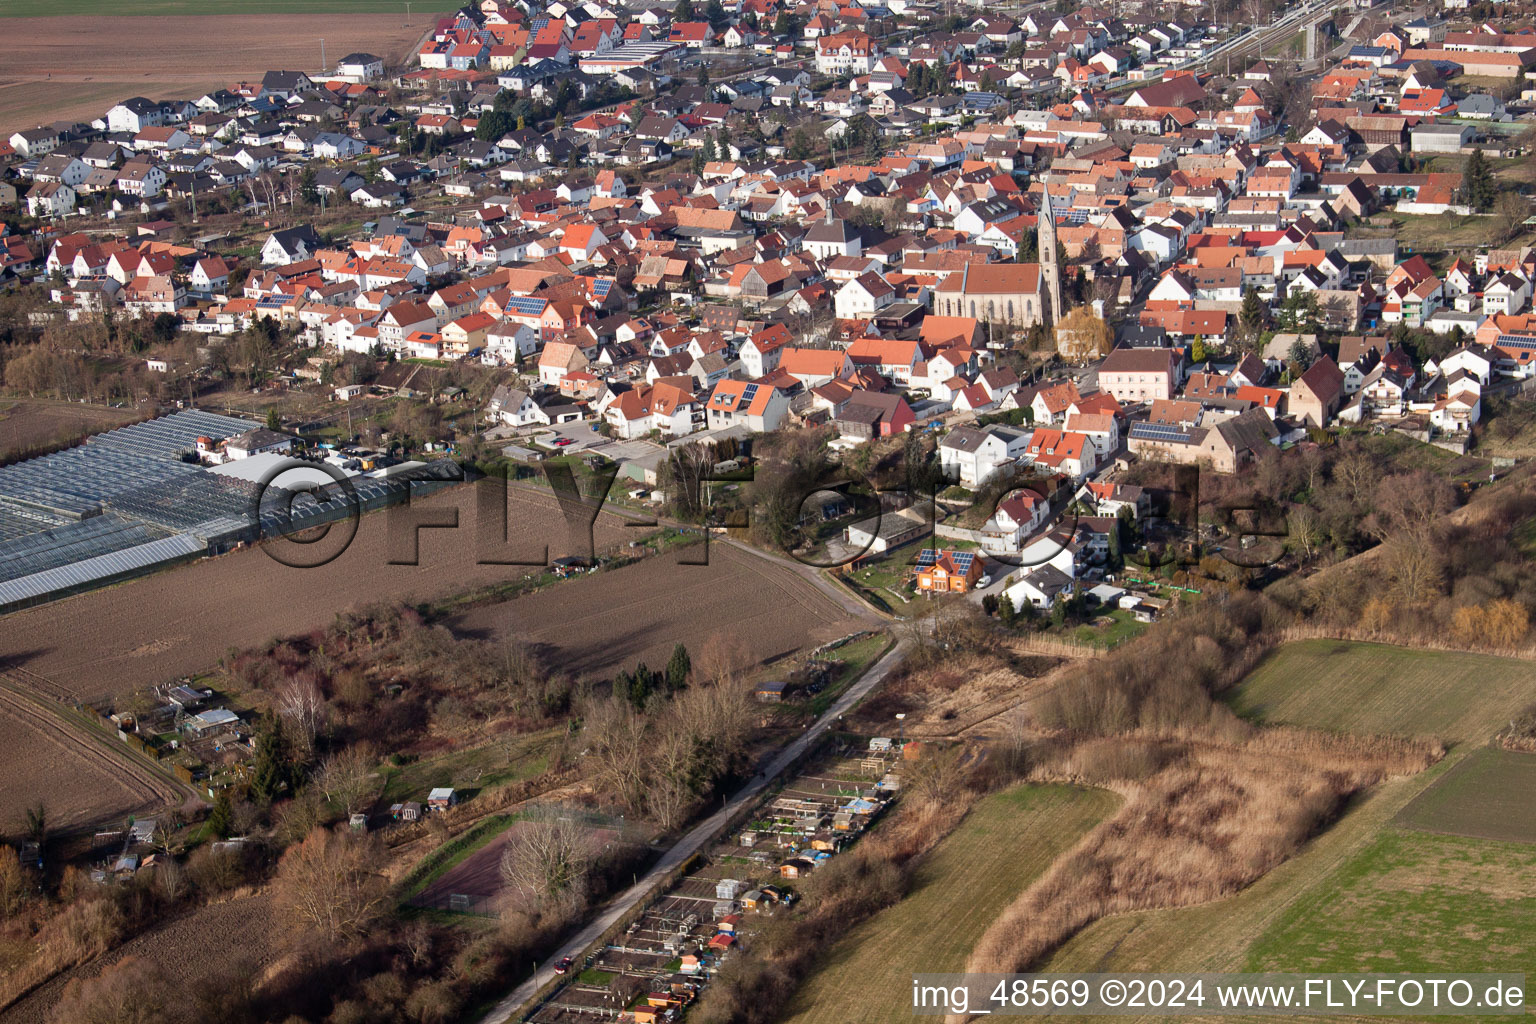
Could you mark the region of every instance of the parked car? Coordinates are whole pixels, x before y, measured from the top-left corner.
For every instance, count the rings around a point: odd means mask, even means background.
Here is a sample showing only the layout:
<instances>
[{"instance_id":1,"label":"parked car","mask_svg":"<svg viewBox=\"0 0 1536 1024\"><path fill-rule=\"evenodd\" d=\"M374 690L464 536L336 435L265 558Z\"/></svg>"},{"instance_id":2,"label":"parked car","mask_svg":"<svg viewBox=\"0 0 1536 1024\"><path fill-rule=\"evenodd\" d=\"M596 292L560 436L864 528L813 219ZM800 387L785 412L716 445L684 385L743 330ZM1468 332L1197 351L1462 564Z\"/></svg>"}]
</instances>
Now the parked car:
<instances>
[{"instance_id":1,"label":"parked car","mask_svg":"<svg viewBox=\"0 0 1536 1024\"><path fill-rule=\"evenodd\" d=\"M557 962L554 969L556 974L561 975L565 974L570 970L573 965L573 959L570 957L564 957Z\"/></svg>"}]
</instances>

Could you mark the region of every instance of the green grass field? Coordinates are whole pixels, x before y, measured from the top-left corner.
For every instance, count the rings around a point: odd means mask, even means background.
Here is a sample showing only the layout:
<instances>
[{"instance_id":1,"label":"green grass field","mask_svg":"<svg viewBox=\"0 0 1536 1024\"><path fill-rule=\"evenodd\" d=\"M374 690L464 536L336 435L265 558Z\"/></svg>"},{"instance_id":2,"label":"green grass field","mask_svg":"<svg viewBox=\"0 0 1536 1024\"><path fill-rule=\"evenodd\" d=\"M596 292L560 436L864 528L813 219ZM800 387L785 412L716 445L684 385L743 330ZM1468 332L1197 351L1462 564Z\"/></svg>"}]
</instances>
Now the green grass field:
<instances>
[{"instance_id":1,"label":"green grass field","mask_svg":"<svg viewBox=\"0 0 1536 1024\"><path fill-rule=\"evenodd\" d=\"M1472 752L1431 787L1413 801L1397 816L1396 823L1409 828L1469 837L1536 843L1536 756L1488 746Z\"/></svg>"},{"instance_id":2,"label":"green grass field","mask_svg":"<svg viewBox=\"0 0 1536 1024\"><path fill-rule=\"evenodd\" d=\"M1469 971L1486 970L1536 972L1536 846L1388 828L1335 872L1291 903L1247 952L1247 971Z\"/></svg>"},{"instance_id":3,"label":"green grass field","mask_svg":"<svg viewBox=\"0 0 1536 1024\"><path fill-rule=\"evenodd\" d=\"M788 1014L792 1024L838 1024L909 1020L911 971L960 971L981 932L1059 855L1116 808L1119 798L1107 792L1067 786L1022 785L985 798L920 865L912 892L900 902L857 927L831 950L823 965L798 992Z\"/></svg>"},{"instance_id":4,"label":"green grass field","mask_svg":"<svg viewBox=\"0 0 1536 1024\"><path fill-rule=\"evenodd\" d=\"M1230 703L1239 713L1263 722L1285 723L1332 731L1434 737L1451 744L1485 739L1507 722L1513 713L1536 698L1536 665L1518 660L1481 655L1415 650L1384 645L1318 640L1286 644L1266 658L1253 673L1230 694Z\"/></svg>"},{"instance_id":5,"label":"green grass field","mask_svg":"<svg viewBox=\"0 0 1536 1024\"><path fill-rule=\"evenodd\" d=\"M1536 970L1536 846L1401 827L1400 822L1433 822L1439 831L1487 826L1485 818L1469 819L1469 807L1529 802L1530 782L1520 782L1491 750L1462 743L1443 762L1417 776L1389 779L1351 801L1338 820L1290 859L1230 899L1185 909L1125 914L1101 920L1074 937L1041 968L1048 971ZM1233 706L1254 717L1332 730L1429 735L1460 741L1482 740L1536 693L1536 668L1514 660L1402 649L1383 645L1308 641L1286 645L1265 660L1232 694Z\"/></svg>"},{"instance_id":6,"label":"green grass field","mask_svg":"<svg viewBox=\"0 0 1536 1024\"><path fill-rule=\"evenodd\" d=\"M195 15L251 14L325 14L405 13L405 0L142 0L129 4L118 4L103 0L82 0L63 6L52 0L5 0L0 6L0 17L15 18L52 16ZM450 11L456 7L447 0L412 0L411 16Z\"/></svg>"}]
</instances>

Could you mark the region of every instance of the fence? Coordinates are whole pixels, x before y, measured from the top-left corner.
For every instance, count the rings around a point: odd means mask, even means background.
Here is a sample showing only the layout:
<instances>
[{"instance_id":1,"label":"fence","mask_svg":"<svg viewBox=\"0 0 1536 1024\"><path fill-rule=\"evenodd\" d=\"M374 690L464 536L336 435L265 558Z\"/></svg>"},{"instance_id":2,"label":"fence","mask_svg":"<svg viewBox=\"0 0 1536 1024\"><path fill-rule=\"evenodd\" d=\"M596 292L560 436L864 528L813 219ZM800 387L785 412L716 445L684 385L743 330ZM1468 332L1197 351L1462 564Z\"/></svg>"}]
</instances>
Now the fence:
<instances>
[{"instance_id":1,"label":"fence","mask_svg":"<svg viewBox=\"0 0 1536 1024\"><path fill-rule=\"evenodd\" d=\"M494 918L498 916L495 897L484 895L449 893L429 897L424 894L411 900L411 905L419 908L486 918Z\"/></svg>"}]
</instances>

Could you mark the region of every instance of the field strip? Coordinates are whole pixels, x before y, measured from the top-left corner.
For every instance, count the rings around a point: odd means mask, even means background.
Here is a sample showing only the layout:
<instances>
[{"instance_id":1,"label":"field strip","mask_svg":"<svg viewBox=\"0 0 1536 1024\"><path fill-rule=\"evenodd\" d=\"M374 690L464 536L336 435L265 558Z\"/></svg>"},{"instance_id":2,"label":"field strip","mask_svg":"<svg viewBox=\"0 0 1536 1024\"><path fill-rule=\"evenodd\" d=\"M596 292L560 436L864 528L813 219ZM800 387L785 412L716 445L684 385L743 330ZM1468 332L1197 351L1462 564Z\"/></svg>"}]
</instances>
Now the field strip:
<instances>
[{"instance_id":1,"label":"field strip","mask_svg":"<svg viewBox=\"0 0 1536 1024\"><path fill-rule=\"evenodd\" d=\"M8 713L22 725L66 757L79 759L108 778L131 797L148 805L157 803L174 806L185 789L169 776L147 765L137 763L131 753L113 749L105 737L83 735L81 731L87 727L52 709L44 709L37 698L19 691L10 684L0 683L0 712Z\"/></svg>"}]
</instances>

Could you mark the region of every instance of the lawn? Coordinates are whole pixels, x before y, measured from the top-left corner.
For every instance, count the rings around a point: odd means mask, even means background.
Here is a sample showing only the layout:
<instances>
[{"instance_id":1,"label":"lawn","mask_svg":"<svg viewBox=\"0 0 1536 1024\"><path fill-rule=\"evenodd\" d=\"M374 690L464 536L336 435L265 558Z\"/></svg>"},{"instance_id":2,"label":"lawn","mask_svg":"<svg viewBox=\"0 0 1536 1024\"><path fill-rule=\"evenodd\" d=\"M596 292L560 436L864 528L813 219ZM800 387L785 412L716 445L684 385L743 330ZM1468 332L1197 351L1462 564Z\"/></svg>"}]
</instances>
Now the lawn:
<instances>
[{"instance_id":1,"label":"lawn","mask_svg":"<svg viewBox=\"0 0 1536 1024\"><path fill-rule=\"evenodd\" d=\"M1005 907L1083 834L1114 811L1119 799L1108 792L1060 785L1022 785L985 798L919 866L913 889L901 902L860 925L833 947L819 970L801 988L790 1007L791 1024L846 1024L850 1021L906 1020L910 1014L910 980L912 971L960 971L978 936Z\"/></svg>"},{"instance_id":2,"label":"lawn","mask_svg":"<svg viewBox=\"0 0 1536 1024\"><path fill-rule=\"evenodd\" d=\"M1063 635L1080 643L1097 644L1106 647L1113 647L1124 641L1135 638L1146 631L1148 625L1137 620L1133 612L1117 608L1095 616L1095 620L1107 617L1112 622L1102 626L1091 623L1080 625L1066 631Z\"/></svg>"},{"instance_id":3,"label":"lawn","mask_svg":"<svg viewBox=\"0 0 1536 1024\"><path fill-rule=\"evenodd\" d=\"M74 16L272 14L334 14L406 13L405 0L142 0L126 5L103 0L76 0L63 10L55 0L8 0L0 6L0 17L17 18L68 15ZM421 15L454 10L454 5L444 0L434 4L431 0L412 0L411 11L413 19Z\"/></svg>"},{"instance_id":4,"label":"lawn","mask_svg":"<svg viewBox=\"0 0 1536 1024\"><path fill-rule=\"evenodd\" d=\"M1391 221L1391 232L1362 232L1362 236L1397 237L1403 256L1419 253L1428 255L1453 250L1468 250L1488 245L1496 229L1494 219L1486 216L1449 214L1409 214L1387 213L1371 218L1371 226L1385 217ZM1500 247L1515 248L1530 244L1534 233L1528 230L1504 243Z\"/></svg>"},{"instance_id":5,"label":"lawn","mask_svg":"<svg viewBox=\"0 0 1536 1024\"><path fill-rule=\"evenodd\" d=\"M1435 737L1450 744L1483 740L1507 722L1513 713L1536 698L1536 666L1516 660L1483 655L1414 650L1386 645L1312 640L1288 644L1271 653L1229 696L1230 703L1241 714L1264 722L1280 722L1333 731Z\"/></svg>"},{"instance_id":6,"label":"lawn","mask_svg":"<svg viewBox=\"0 0 1536 1024\"><path fill-rule=\"evenodd\" d=\"M432 788L451 786L462 791L474 791L493 785L532 777L546 769L550 749L563 733L566 726L561 725L525 735L434 756L402 765L386 765L384 769L385 782L378 803L387 807L390 803L412 799L422 801Z\"/></svg>"},{"instance_id":7,"label":"lawn","mask_svg":"<svg viewBox=\"0 0 1536 1024\"><path fill-rule=\"evenodd\" d=\"M1485 480L1491 464L1487 458L1470 455L1459 456L1452 452L1397 433L1376 434L1363 431L1353 431L1350 436L1362 450L1380 464L1391 465L1394 471L1426 470L1451 480Z\"/></svg>"},{"instance_id":8,"label":"lawn","mask_svg":"<svg viewBox=\"0 0 1536 1024\"><path fill-rule=\"evenodd\" d=\"M842 662L842 666L825 688L804 705L806 711L816 717L824 713L853 681L860 677L871 664L894 645L894 640L884 632L849 643L830 653L826 657Z\"/></svg>"},{"instance_id":9,"label":"lawn","mask_svg":"<svg viewBox=\"0 0 1536 1024\"><path fill-rule=\"evenodd\" d=\"M1290 904L1248 951L1245 971L1416 972L1459 970L1536 971L1536 846L1388 828L1332 874Z\"/></svg>"},{"instance_id":10,"label":"lawn","mask_svg":"<svg viewBox=\"0 0 1536 1024\"><path fill-rule=\"evenodd\" d=\"M1527 557L1536 557L1536 517L1519 523L1512 533L1512 537L1518 549Z\"/></svg>"},{"instance_id":11,"label":"lawn","mask_svg":"<svg viewBox=\"0 0 1536 1024\"><path fill-rule=\"evenodd\" d=\"M1470 837L1536 843L1536 799L1536 754L1515 752L1496 747L1485 747L1472 752L1436 783L1404 808L1395 821L1400 825L1418 830Z\"/></svg>"}]
</instances>

